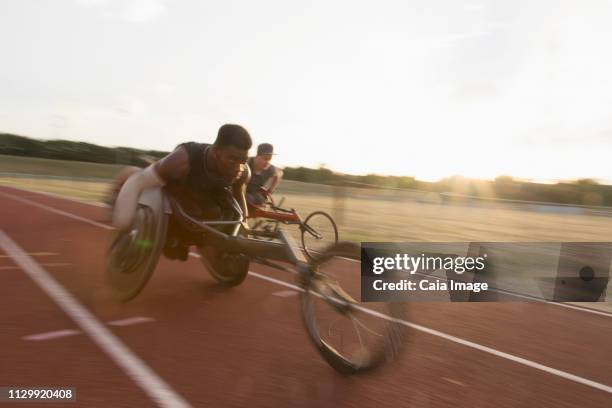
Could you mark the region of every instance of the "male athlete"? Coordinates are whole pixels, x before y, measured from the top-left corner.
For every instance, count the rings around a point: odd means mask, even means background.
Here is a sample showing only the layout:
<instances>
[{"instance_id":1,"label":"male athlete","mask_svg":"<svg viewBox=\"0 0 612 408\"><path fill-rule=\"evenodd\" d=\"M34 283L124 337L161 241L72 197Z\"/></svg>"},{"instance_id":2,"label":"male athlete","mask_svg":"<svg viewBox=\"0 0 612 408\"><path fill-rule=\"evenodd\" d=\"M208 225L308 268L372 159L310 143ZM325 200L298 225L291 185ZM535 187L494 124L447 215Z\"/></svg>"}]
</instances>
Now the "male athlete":
<instances>
[{"instance_id":1,"label":"male athlete","mask_svg":"<svg viewBox=\"0 0 612 408\"><path fill-rule=\"evenodd\" d=\"M171 153L159 161L142 170L134 171L123 184L116 198L113 214L113 225L120 230L128 229L133 222L140 194L146 189L165 186L170 195L176 198L183 208L196 217L202 219L229 219L235 216L230 201L232 196L236 199L246 216L247 212L245 193L250 174L249 168L246 164L252 143L250 135L243 127L233 124L225 124L219 128L217 138L213 144L189 142L181 144ZM175 223L171 216L168 228L168 238L164 252L168 257L186 260L190 244L202 245ZM210 248L209 256L215 256L214 249Z\"/></svg>"},{"instance_id":2,"label":"male athlete","mask_svg":"<svg viewBox=\"0 0 612 408\"><path fill-rule=\"evenodd\" d=\"M251 171L251 178L246 191L247 200L249 204L258 206L264 204L268 195L271 195L280 182L282 177L282 171L271 164L273 154L273 145L266 143L261 143L257 149L257 155L249 159L248 164Z\"/></svg>"}]
</instances>

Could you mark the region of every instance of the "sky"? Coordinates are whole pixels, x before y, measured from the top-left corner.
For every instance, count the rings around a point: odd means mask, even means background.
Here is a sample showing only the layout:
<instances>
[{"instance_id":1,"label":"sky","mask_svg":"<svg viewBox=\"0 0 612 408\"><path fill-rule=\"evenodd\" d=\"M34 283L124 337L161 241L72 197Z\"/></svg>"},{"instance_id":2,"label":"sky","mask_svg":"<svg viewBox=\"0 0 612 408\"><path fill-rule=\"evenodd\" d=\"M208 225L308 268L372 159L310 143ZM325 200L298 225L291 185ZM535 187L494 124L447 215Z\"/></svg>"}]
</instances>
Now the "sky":
<instances>
[{"instance_id":1,"label":"sky","mask_svg":"<svg viewBox=\"0 0 612 408\"><path fill-rule=\"evenodd\" d=\"M309 1L276 0L211 2L195 0L7 0L0 2L0 131L38 138L80 140L104 145L170 150L183 141L213 142L219 125L238 122L249 130L255 143L269 142L275 144L275 163L284 166L325 167L350 174L392 174L432 181L454 175L490 179L500 175L540 181L592 178L611 183L612 123L612 55L609 43L612 33L612 3L604 1L478 1L436 0L393 1Z\"/></svg>"}]
</instances>

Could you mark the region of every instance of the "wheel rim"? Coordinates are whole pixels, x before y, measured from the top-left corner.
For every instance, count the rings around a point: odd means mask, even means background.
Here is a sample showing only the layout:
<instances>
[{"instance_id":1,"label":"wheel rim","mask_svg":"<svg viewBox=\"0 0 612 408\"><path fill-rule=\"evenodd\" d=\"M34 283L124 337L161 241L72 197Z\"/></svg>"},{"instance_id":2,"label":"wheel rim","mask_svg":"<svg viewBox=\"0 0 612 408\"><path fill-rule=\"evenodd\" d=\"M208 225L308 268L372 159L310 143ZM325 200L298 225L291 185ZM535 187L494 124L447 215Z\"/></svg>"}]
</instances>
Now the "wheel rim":
<instances>
[{"instance_id":1,"label":"wheel rim","mask_svg":"<svg viewBox=\"0 0 612 408\"><path fill-rule=\"evenodd\" d=\"M311 280L307 291L303 296L302 307L308 331L320 352L333 367L344 373L353 373L373 368L396 354L398 349L398 326L395 322L379 318L376 313L381 313L388 316L394 316L386 304L376 304L368 303L367 307L375 313L368 313L364 307L358 303L360 288L360 264L354 257L334 256L318 264L315 277Z\"/></svg>"},{"instance_id":2,"label":"wheel rim","mask_svg":"<svg viewBox=\"0 0 612 408\"><path fill-rule=\"evenodd\" d=\"M122 298L138 292L148 279L150 265L155 254L156 225L155 216L151 208L144 206L139 206L135 216L134 228L128 232L117 236L111 246L108 257L108 267L109 283L117 293Z\"/></svg>"},{"instance_id":3,"label":"wheel rim","mask_svg":"<svg viewBox=\"0 0 612 408\"><path fill-rule=\"evenodd\" d=\"M311 258L321 254L326 249L338 241L338 235L337 228L334 221L328 214L321 212L314 212L307 217L302 228L302 243L306 252Z\"/></svg>"}]
</instances>

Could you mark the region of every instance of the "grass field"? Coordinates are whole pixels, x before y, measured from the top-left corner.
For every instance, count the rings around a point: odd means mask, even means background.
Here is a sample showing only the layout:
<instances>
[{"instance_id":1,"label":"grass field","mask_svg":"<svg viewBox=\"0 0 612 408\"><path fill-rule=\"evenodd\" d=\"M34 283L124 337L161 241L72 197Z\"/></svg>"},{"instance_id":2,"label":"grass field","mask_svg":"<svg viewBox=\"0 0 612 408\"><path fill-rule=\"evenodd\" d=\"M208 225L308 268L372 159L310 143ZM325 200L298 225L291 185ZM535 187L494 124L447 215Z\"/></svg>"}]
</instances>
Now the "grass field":
<instances>
[{"instance_id":1,"label":"grass field","mask_svg":"<svg viewBox=\"0 0 612 408\"><path fill-rule=\"evenodd\" d=\"M304 217L314 210L328 211L337 220L341 240L395 242L427 242L488 241L531 242L612 241L612 216L598 215L579 209L561 207L561 212L546 206L497 204L493 203L466 205L444 203L430 197L409 192L379 191L356 189L346 189L340 195L331 187L284 180L275 197L285 197L284 207L297 209ZM0 177L0 185L14 186L30 190L46 192L93 202L102 202L110 186L110 182L42 178L46 176L111 178L122 166L118 166L19 158L12 158L8 162L3 160L0 168L3 172L37 174L42 176L17 177L5 176ZM290 226L297 236L297 228ZM612 296L608 288L608 299Z\"/></svg>"},{"instance_id":2,"label":"grass field","mask_svg":"<svg viewBox=\"0 0 612 408\"><path fill-rule=\"evenodd\" d=\"M523 210L505 206L472 207L415 201L373 200L369 197L349 196L344 199L342 211L334 198L323 194L318 196L309 191L307 194L281 190L277 194L286 198L283 206L296 209L304 216L315 210L322 210L331 213L338 223L342 238L358 241L538 241L609 241L612 236L612 217L596 216L578 213L574 214L543 213L527 209ZM110 187L109 183L97 182L28 178L0 177L0 184L63 195L89 201L102 201Z\"/></svg>"},{"instance_id":3,"label":"grass field","mask_svg":"<svg viewBox=\"0 0 612 408\"><path fill-rule=\"evenodd\" d=\"M46 159L4 155L0 155L0 173L17 173L38 175L87 178L91 178L112 179L124 165L105 164L82 162Z\"/></svg>"},{"instance_id":4,"label":"grass field","mask_svg":"<svg viewBox=\"0 0 612 408\"><path fill-rule=\"evenodd\" d=\"M284 207L294 207L304 216L315 210L323 210L333 215L339 225L341 238L359 241L551 241L610 241L612 237L612 216L591 215L588 211L564 207L559 212L546 206L514 205L487 203L483 205L460 205L441 202L434 197L412 192L347 188L338 193L334 187L284 180L277 192L277 198L286 197ZM0 156L0 172L75 178L98 178L111 180L123 166L7 156ZM0 180L1 184L64 195L90 201L102 201L109 188L108 182L65 179L27 178L2 176Z\"/></svg>"},{"instance_id":5,"label":"grass field","mask_svg":"<svg viewBox=\"0 0 612 408\"><path fill-rule=\"evenodd\" d=\"M106 182L74 181L68 180L48 179L24 177L16 177L2 176L0 179L0 185L12 186L29 190L50 193L86 201L98 202L102 202L106 196L111 184Z\"/></svg>"}]
</instances>

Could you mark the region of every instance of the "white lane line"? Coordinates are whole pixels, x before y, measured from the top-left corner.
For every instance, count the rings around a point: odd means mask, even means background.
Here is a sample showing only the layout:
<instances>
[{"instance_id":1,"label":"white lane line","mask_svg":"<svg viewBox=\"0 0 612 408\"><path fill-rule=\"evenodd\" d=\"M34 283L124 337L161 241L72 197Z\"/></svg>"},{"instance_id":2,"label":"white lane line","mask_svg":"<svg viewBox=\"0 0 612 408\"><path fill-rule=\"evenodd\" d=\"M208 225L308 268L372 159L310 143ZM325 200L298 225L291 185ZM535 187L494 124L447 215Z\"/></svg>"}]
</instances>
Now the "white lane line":
<instances>
[{"instance_id":1,"label":"white lane line","mask_svg":"<svg viewBox=\"0 0 612 408\"><path fill-rule=\"evenodd\" d=\"M399 323L423 332L460 344L503 358L534 368L583 384L612 393L612 387L602 384L559 370L552 368L491 348L441 332L406 321L392 318L391 317L365 308L359 307L365 312L389 320L394 320ZM296 286L274 278L251 271L249 271L249 274L258 278L272 282L276 284L300 291L304 291ZM199 257L199 255L191 252L190 256ZM582 311L591 311L589 310L578 309ZM605 315L612 318L612 315ZM554 305L558 303L549 303Z\"/></svg>"},{"instance_id":2,"label":"white lane line","mask_svg":"<svg viewBox=\"0 0 612 408\"><path fill-rule=\"evenodd\" d=\"M0 228L0 248L6 253L10 255L12 259L71 319L137 384L141 387L146 394L161 407L189 407L190 405L166 383L102 323L73 297L71 293L64 288L29 256L13 241Z\"/></svg>"},{"instance_id":3,"label":"white lane line","mask_svg":"<svg viewBox=\"0 0 612 408\"><path fill-rule=\"evenodd\" d=\"M356 307L364 312L387 320L396 322L420 331L472 348L533 368L561 377L565 379L595 388L612 394L612 387L560 370L523 358L466 340L432 329L406 321L392 317L357 305Z\"/></svg>"},{"instance_id":4,"label":"white lane line","mask_svg":"<svg viewBox=\"0 0 612 408\"><path fill-rule=\"evenodd\" d=\"M561 377L565 379L595 388L612 394L612 387L550 367L507 353L485 346L423 326L407 321L389 316L358 305L354 306L363 312L386 320L395 322L425 333L490 354L502 358L533 368ZM295 285L264 275L255 272L249 271L249 274L258 278L299 291L303 292L303 289Z\"/></svg>"},{"instance_id":5,"label":"white lane line","mask_svg":"<svg viewBox=\"0 0 612 408\"><path fill-rule=\"evenodd\" d=\"M497 288L493 287L489 287L489 291L503 294L536 302L548 304L555 306L563 307L576 310L590 313L607 317L612 317L611 313L603 311L600 311L586 307L551 301L541 298L530 295L517 293L517 292ZM436 270L430 275L422 273L416 272L416 275L427 277L434 277L445 281L449 281L447 277L436 275L432 275L439 270ZM356 261L352 259L348 260Z\"/></svg>"},{"instance_id":6,"label":"white lane line","mask_svg":"<svg viewBox=\"0 0 612 408\"><path fill-rule=\"evenodd\" d=\"M298 294L296 291L292 290L283 290L285 291L280 291L272 293L273 296L281 297L283 298L295 296Z\"/></svg>"},{"instance_id":7,"label":"white lane line","mask_svg":"<svg viewBox=\"0 0 612 408\"><path fill-rule=\"evenodd\" d=\"M121 320L108 321L107 324L113 326L126 326L130 325L143 323L155 321L154 320L153 318L143 317L130 317L132 318L120 319Z\"/></svg>"},{"instance_id":8,"label":"white lane line","mask_svg":"<svg viewBox=\"0 0 612 408\"><path fill-rule=\"evenodd\" d=\"M61 337L71 336L72 335L81 334L82 332L77 330L67 329L65 330L59 330L47 332L24 336L21 338L24 340L28 340L37 341L53 339ZM155 320L147 317L133 317L124 319L111 321L105 323L112 326L126 326L130 325L151 322ZM13 267L20 270L22 269L18 267Z\"/></svg>"},{"instance_id":9,"label":"white lane line","mask_svg":"<svg viewBox=\"0 0 612 408\"><path fill-rule=\"evenodd\" d=\"M583 312L587 312L592 314L599 315L610 318L612 318L612 313L597 310L586 307L584 307L563 303L548 301L541 298L538 298L526 295L522 295L512 292L510 292L503 290L490 289L493 291L503 293L526 299L530 301L536 301L541 303L545 303L550 305L568 308ZM339 257L346 260L354 262L358 262L357 260L349 258ZM190 253L191 256L199 257L200 254ZM423 276L428 276L430 275L416 273ZM446 278L440 277L442 279L446 280Z\"/></svg>"},{"instance_id":10,"label":"white lane line","mask_svg":"<svg viewBox=\"0 0 612 408\"><path fill-rule=\"evenodd\" d=\"M17 201L37 207L45 210L77 220L102 228L109 230L115 229L111 226L101 223L82 217L60 210L44 205L28 199L22 198L12 194L1 192L0 191L0 195L11 198Z\"/></svg>"},{"instance_id":11,"label":"white lane line","mask_svg":"<svg viewBox=\"0 0 612 408\"><path fill-rule=\"evenodd\" d=\"M459 381L449 378L445 377L441 377L441 379L453 384L464 387L467 385Z\"/></svg>"},{"instance_id":12,"label":"white lane line","mask_svg":"<svg viewBox=\"0 0 612 408\"><path fill-rule=\"evenodd\" d=\"M75 330L56 330L58 331L53 331L42 333L24 336L22 338L23 340L36 341L48 340L63 337L76 335L81 334L81 331Z\"/></svg>"},{"instance_id":13,"label":"white lane line","mask_svg":"<svg viewBox=\"0 0 612 408\"><path fill-rule=\"evenodd\" d=\"M549 305L561 307L603 316L607 317L612 318L612 313L596 310L588 307L568 304L564 303L551 301L533 296L519 293L502 289L491 288L490 290L494 292L503 293L508 295L526 299L532 301L549 304ZM355 262L359 262L358 260L346 258L342 258L348 261ZM446 278L436 275L435 276L436 278L440 278L446 280ZM431 276L429 275L420 273L416 273L419 275L426 276Z\"/></svg>"}]
</instances>

